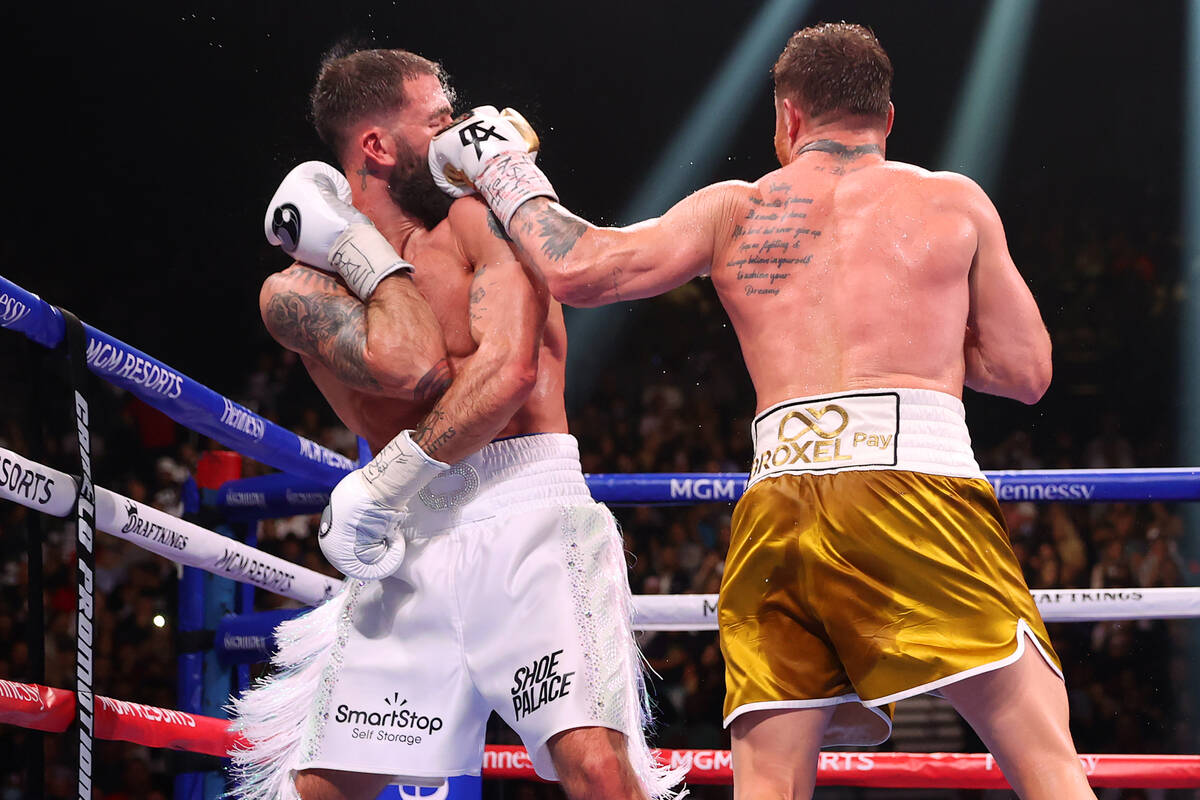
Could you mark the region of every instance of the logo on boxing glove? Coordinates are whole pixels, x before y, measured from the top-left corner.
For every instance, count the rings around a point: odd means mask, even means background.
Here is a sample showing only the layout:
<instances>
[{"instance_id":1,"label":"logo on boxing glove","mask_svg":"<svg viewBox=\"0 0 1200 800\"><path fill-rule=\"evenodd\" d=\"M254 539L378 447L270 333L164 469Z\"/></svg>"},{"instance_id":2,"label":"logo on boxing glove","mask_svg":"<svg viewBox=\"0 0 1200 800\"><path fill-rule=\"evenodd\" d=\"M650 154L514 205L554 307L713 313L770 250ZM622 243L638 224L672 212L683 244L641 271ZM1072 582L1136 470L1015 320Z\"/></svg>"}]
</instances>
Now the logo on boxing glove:
<instances>
[{"instance_id":1,"label":"logo on boxing glove","mask_svg":"<svg viewBox=\"0 0 1200 800\"><path fill-rule=\"evenodd\" d=\"M481 159L482 153L481 143L493 138L503 141L508 141L507 138L496 132L495 124L486 128L483 121L474 121L460 129L459 136L461 144L465 147L473 145L475 150L476 157Z\"/></svg>"},{"instance_id":2,"label":"logo on boxing glove","mask_svg":"<svg viewBox=\"0 0 1200 800\"><path fill-rule=\"evenodd\" d=\"M318 530L318 539L322 539L326 537L332 528L332 512L331 505L326 505L322 513L320 524Z\"/></svg>"},{"instance_id":3,"label":"logo on boxing glove","mask_svg":"<svg viewBox=\"0 0 1200 800\"><path fill-rule=\"evenodd\" d=\"M288 253L292 253L296 248L300 238L300 228L301 224L300 213L296 206L290 203L285 203L275 208L272 219L272 231L276 237L280 239L282 248Z\"/></svg>"}]
</instances>

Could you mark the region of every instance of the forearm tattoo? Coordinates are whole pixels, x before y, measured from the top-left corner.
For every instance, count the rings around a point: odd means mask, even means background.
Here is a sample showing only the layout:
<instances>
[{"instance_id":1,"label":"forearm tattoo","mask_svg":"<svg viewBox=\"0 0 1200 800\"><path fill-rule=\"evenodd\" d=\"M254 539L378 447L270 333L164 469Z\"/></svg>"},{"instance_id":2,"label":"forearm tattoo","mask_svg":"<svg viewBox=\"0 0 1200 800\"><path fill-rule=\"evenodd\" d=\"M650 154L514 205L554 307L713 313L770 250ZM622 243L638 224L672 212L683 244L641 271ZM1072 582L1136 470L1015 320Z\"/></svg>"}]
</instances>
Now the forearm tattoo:
<instances>
[{"instance_id":1,"label":"forearm tattoo","mask_svg":"<svg viewBox=\"0 0 1200 800\"><path fill-rule=\"evenodd\" d=\"M538 236L542 238L541 252L552 261L560 261L571 251L579 239L587 231L587 225L583 221L565 215L548 207L538 212L537 221L540 227Z\"/></svg>"},{"instance_id":2,"label":"forearm tattoo","mask_svg":"<svg viewBox=\"0 0 1200 800\"><path fill-rule=\"evenodd\" d=\"M457 432L453 426L446 424L447 414L439 407L435 407L420 423L411 435L412 440L430 457L435 458L439 450L447 443L456 436Z\"/></svg>"},{"instance_id":3,"label":"forearm tattoo","mask_svg":"<svg viewBox=\"0 0 1200 800\"><path fill-rule=\"evenodd\" d=\"M271 331L280 342L293 349L316 358L336 375L338 379L352 388L378 391L382 388L365 364L366 327L365 310L361 303L349 298L330 295L305 296L290 290L273 295L267 305L266 315Z\"/></svg>"},{"instance_id":4,"label":"forearm tattoo","mask_svg":"<svg viewBox=\"0 0 1200 800\"><path fill-rule=\"evenodd\" d=\"M448 359L443 358L422 376L414 388L414 399L420 402L425 402L441 396L452 382L452 378L450 364Z\"/></svg>"},{"instance_id":5,"label":"forearm tattoo","mask_svg":"<svg viewBox=\"0 0 1200 800\"><path fill-rule=\"evenodd\" d=\"M499 221L493 212L489 210L487 213L487 220L489 229L495 237L503 241L511 243L512 239L508 235Z\"/></svg>"}]
</instances>

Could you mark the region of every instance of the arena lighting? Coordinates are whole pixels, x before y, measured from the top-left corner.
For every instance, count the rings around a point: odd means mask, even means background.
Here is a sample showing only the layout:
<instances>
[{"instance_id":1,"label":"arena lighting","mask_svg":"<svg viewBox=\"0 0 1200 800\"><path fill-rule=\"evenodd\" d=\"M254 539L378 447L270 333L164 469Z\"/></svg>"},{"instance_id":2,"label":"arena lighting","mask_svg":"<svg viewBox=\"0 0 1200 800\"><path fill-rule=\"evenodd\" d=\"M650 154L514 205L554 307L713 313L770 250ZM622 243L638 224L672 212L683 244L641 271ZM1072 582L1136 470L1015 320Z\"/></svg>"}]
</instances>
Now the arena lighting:
<instances>
[{"instance_id":1,"label":"arena lighting","mask_svg":"<svg viewBox=\"0 0 1200 800\"><path fill-rule=\"evenodd\" d=\"M1184 131L1182 150L1184 184L1182 190L1183 217L1181 221L1183 248L1181 265L1184 283L1184 307L1182 320L1180 356L1184 401L1180 409L1181 451L1178 456L1182 463L1200 463L1200 423L1195 410L1200 402L1200 0L1189 0L1187 8L1185 53L1186 73L1184 77ZM1200 515L1188 513L1193 544L1200 544Z\"/></svg>"},{"instance_id":2,"label":"arena lighting","mask_svg":"<svg viewBox=\"0 0 1200 800\"><path fill-rule=\"evenodd\" d=\"M993 0L973 50L974 56L966 78L962 85L950 134L944 146L939 168L967 174L989 192L995 189L996 178L1004 156L1018 88L1032 29L1037 0Z\"/></svg>"},{"instance_id":3,"label":"arena lighting","mask_svg":"<svg viewBox=\"0 0 1200 800\"><path fill-rule=\"evenodd\" d=\"M1182 235L1181 270L1183 291L1181 333L1184 338L1178 347L1183 401L1179 408L1180 445L1174 457L1184 464L1200 464L1200 424L1196 411L1200 398L1200 0L1189 0L1186 11L1183 92L1184 125L1181 145L1183 185L1181 189L1182 218L1180 222ZM1200 552L1200 510L1189 504L1184 510L1186 529L1185 550L1192 553ZM1188 655L1193 665L1190 670L1192 680L1200 679L1200 649L1194 623L1190 628ZM1189 711L1194 714L1200 711L1200 698L1194 698Z\"/></svg>"},{"instance_id":4,"label":"arena lighting","mask_svg":"<svg viewBox=\"0 0 1200 800\"><path fill-rule=\"evenodd\" d=\"M812 0L768 0L761 8L686 119L676 126L676 133L619 217L620 224L628 224L660 215L688 193L709 182L717 164L726 156L726 149L753 101L758 100L760 83L767 80L770 67L793 31L799 27ZM620 305L587 310L567 309L566 319L568 332L567 399L572 407L590 395L597 373L620 342L620 329L630 313ZM763 137L770 136L770 131L764 129Z\"/></svg>"}]
</instances>

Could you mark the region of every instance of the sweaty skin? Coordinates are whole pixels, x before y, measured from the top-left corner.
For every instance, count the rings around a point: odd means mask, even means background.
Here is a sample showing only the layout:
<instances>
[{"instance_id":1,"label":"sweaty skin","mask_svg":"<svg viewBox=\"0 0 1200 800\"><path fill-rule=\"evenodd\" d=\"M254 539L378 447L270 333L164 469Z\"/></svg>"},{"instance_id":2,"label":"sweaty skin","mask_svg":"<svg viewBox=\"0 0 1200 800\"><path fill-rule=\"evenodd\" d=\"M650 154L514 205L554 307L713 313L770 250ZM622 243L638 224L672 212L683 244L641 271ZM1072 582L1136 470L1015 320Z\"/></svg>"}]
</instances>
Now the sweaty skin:
<instances>
[{"instance_id":1,"label":"sweaty skin","mask_svg":"<svg viewBox=\"0 0 1200 800\"><path fill-rule=\"evenodd\" d=\"M400 146L423 155L433 134L450 121L449 104L437 77L424 76L406 81L407 103L392 122L395 128L387 143L369 123L354 138L371 159L351 183L354 204L370 218L401 255L416 267L414 275L388 276L365 305L357 300L337 277L297 263L267 279L260 294L260 309L267 328L282 345L300 354L313 380L347 428L366 439L374 454L406 428L429 456L452 463L472 453L492 439L529 433L568 432L563 397L566 337L561 307L551 299L541 275L522 264L490 211L477 197L454 201L446 218L429 230L388 197L382 163Z\"/></svg>"},{"instance_id":2,"label":"sweaty skin","mask_svg":"<svg viewBox=\"0 0 1200 800\"><path fill-rule=\"evenodd\" d=\"M520 206L509 228L524 257L543 271L555 297L570 305L591 306L658 295L699 275L708 274L734 326L757 394L758 411L789 398L856 389L886 387L932 389L960 397L963 386L1032 403L1042 396L1050 378L1050 342L1034 300L1011 260L999 216L982 190L966 177L883 160L883 129L873 136L855 130L831 140L818 133L779 149L784 166L753 183L731 182L712 185L686 198L661 217L621 229L597 228L543 197Z\"/></svg>"},{"instance_id":3,"label":"sweaty skin","mask_svg":"<svg viewBox=\"0 0 1200 800\"><path fill-rule=\"evenodd\" d=\"M401 430L419 428L441 418L436 401L471 358L488 360L490 369L503 369L508 361L501 349L523 347L528 354L520 363L534 365L536 376L532 391L495 438L534 432L567 432L563 395L566 338L561 306L551 301L541 279L521 265L487 224L487 209L475 198L456 201L448 218L431 231L409 237L401 256L419 266L415 276L389 276L375 294L395 298L394 310L379 315L409 332L403 338L393 337L383 353L372 353L367 344L383 334L368 335L369 315L337 277L298 263L267 278L260 295L260 309L269 330L280 344L299 353L311 377L342 422L376 452ZM432 310L435 325L418 345L414 342L411 303L402 284L412 285ZM506 342L482 350L475 336L483 319L493 320ZM539 317L551 304L543 333Z\"/></svg>"}]
</instances>

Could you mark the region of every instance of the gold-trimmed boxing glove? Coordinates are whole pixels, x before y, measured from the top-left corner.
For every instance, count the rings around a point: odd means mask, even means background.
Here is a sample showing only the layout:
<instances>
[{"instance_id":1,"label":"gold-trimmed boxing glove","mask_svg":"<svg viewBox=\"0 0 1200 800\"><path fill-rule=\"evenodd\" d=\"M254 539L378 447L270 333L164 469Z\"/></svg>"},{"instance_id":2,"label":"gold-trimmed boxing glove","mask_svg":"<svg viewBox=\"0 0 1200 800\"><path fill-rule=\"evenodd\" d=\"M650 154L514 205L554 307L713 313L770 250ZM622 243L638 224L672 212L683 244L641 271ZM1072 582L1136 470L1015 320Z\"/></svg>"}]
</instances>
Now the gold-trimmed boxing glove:
<instances>
[{"instance_id":1,"label":"gold-trimmed boxing glove","mask_svg":"<svg viewBox=\"0 0 1200 800\"><path fill-rule=\"evenodd\" d=\"M428 159L431 172L437 185L450 196L461 197L477 191L493 210L506 229L519 206L534 197L545 196L557 201L557 196L548 179L535 163L539 140L533 129L519 113L509 108L498 112L494 106L480 106L456 120L452 125L437 134L430 143Z\"/></svg>"}]
</instances>

